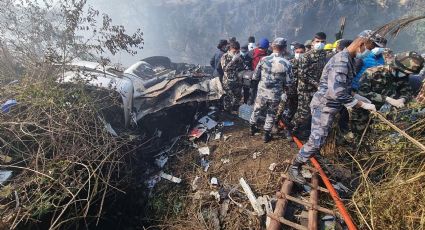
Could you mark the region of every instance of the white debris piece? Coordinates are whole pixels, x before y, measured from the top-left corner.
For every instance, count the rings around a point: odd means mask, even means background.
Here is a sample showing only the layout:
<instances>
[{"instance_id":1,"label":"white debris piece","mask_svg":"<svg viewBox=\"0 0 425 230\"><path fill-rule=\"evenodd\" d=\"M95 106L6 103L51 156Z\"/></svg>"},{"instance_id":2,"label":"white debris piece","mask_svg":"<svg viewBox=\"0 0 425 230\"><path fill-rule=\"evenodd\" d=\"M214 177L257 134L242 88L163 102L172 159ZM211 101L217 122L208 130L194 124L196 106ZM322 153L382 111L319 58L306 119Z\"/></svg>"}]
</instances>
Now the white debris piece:
<instances>
[{"instance_id":1,"label":"white debris piece","mask_svg":"<svg viewBox=\"0 0 425 230\"><path fill-rule=\"evenodd\" d=\"M167 162L168 160L168 156L164 155L159 156L161 157L155 159L155 163L158 167L163 168Z\"/></svg>"},{"instance_id":2,"label":"white debris piece","mask_svg":"<svg viewBox=\"0 0 425 230\"><path fill-rule=\"evenodd\" d=\"M214 197L217 201L218 203L220 200L220 195L218 191L212 191L211 190L210 195Z\"/></svg>"},{"instance_id":3,"label":"white debris piece","mask_svg":"<svg viewBox=\"0 0 425 230\"><path fill-rule=\"evenodd\" d=\"M259 216L265 215L264 214L264 212L257 202L257 199L252 191L250 187L246 182L244 179L245 178L240 178L239 182L248 198L254 210L257 214Z\"/></svg>"},{"instance_id":4,"label":"white debris piece","mask_svg":"<svg viewBox=\"0 0 425 230\"><path fill-rule=\"evenodd\" d=\"M258 197L257 201L257 205L258 203L259 207L264 207L263 211L264 210L266 214L273 213L273 210L270 197L267 195L263 196ZM268 228L269 225L271 220L270 217L267 217L266 220L266 227Z\"/></svg>"},{"instance_id":5,"label":"white debris piece","mask_svg":"<svg viewBox=\"0 0 425 230\"><path fill-rule=\"evenodd\" d=\"M12 171L8 170L0 170L0 185L3 185L12 175Z\"/></svg>"},{"instance_id":6,"label":"white debris piece","mask_svg":"<svg viewBox=\"0 0 425 230\"><path fill-rule=\"evenodd\" d=\"M204 172L207 172L210 166L210 165L209 161L204 159L203 157L201 160L201 167L205 168L204 169Z\"/></svg>"},{"instance_id":7,"label":"white debris piece","mask_svg":"<svg viewBox=\"0 0 425 230\"><path fill-rule=\"evenodd\" d=\"M218 180L216 177L212 177L210 183L212 184L210 185L217 186L219 185Z\"/></svg>"},{"instance_id":8,"label":"white debris piece","mask_svg":"<svg viewBox=\"0 0 425 230\"><path fill-rule=\"evenodd\" d=\"M216 134L215 132L215 136L214 140L219 140L221 137L222 133L221 132L217 132Z\"/></svg>"},{"instance_id":9,"label":"white debris piece","mask_svg":"<svg viewBox=\"0 0 425 230\"><path fill-rule=\"evenodd\" d=\"M209 130L213 129L218 123L212 119L208 116L205 116L200 119L197 121L203 125Z\"/></svg>"},{"instance_id":10,"label":"white debris piece","mask_svg":"<svg viewBox=\"0 0 425 230\"><path fill-rule=\"evenodd\" d=\"M198 189L198 184L200 177L198 176L196 176L192 182L192 190L195 191Z\"/></svg>"},{"instance_id":11,"label":"white debris piece","mask_svg":"<svg viewBox=\"0 0 425 230\"><path fill-rule=\"evenodd\" d=\"M201 156L206 155L210 155L210 150L208 146L204 147L202 147L198 149L199 152Z\"/></svg>"},{"instance_id":12,"label":"white debris piece","mask_svg":"<svg viewBox=\"0 0 425 230\"><path fill-rule=\"evenodd\" d=\"M230 162L230 159L226 158L223 158L222 160L221 158L221 162L224 164L226 164Z\"/></svg>"},{"instance_id":13,"label":"white debris piece","mask_svg":"<svg viewBox=\"0 0 425 230\"><path fill-rule=\"evenodd\" d=\"M179 178L173 176L169 174L167 174L163 172L162 173L161 171L160 176L163 178L175 183L181 183L182 180Z\"/></svg>"},{"instance_id":14,"label":"white debris piece","mask_svg":"<svg viewBox=\"0 0 425 230\"><path fill-rule=\"evenodd\" d=\"M256 159L260 156L261 156L262 153L260 152L257 152L253 153L253 154L252 158L255 159Z\"/></svg>"},{"instance_id":15,"label":"white debris piece","mask_svg":"<svg viewBox=\"0 0 425 230\"><path fill-rule=\"evenodd\" d=\"M232 135L224 135L223 139L225 140L223 141L227 141L231 136L232 138Z\"/></svg>"},{"instance_id":16,"label":"white debris piece","mask_svg":"<svg viewBox=\"0 0 425 230\"><path fill-rule=\"evenodd\" d=\"M277 163L271 163L268 169L271 171L274 171L277 165Z\"/></svg>"},{"instance_id":17,"label":"white debris piece","mask_svg":"<svg viewBox=\"0 0 425 230\"><path fill-rule=\"evenodd\" d=\"M149 178L149 179L145 181L145 183L148 189L153 189L157 183L161 180L161 177L159 175L155 175Z\"/></svg>"}]
</instances>

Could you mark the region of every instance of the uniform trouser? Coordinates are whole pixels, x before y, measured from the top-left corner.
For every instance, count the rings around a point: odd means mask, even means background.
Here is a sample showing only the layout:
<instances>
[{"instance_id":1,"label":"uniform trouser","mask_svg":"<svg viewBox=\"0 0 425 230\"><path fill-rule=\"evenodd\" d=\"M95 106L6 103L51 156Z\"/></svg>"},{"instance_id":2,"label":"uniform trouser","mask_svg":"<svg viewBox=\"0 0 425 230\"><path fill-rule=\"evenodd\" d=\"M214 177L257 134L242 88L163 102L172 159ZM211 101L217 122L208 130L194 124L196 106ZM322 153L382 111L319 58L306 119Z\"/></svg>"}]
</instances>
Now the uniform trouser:
<instances>
[{"instance_id":1,"label":"uniform trouser","mask_svg":"<svg viewBox=\"0 0 425 230\"><path fill-rule=\"evenodd\" d=\"M276 115L280 101L276 99L277 100L265 99L267 98L260 96L262 95L257 95L257 97L254 105L253 112L251 116L250 123L252 125L256 125L258 121L258 118L262 111L266 110L266 117L264 126L264 130L267 131L271 131L275 122Z\"/></svg>"},{"instance_id":2,"label":"uniform trouser","mask_svg":"<svg viewBox=\"0 0 425 230\"><path fill-rule=\"evenodd\" d=\"M304 132L305 131L308 131L310 127L308 126L311 122L311 115L312 117L310 106L311 101L313 97L313 94L309 92L299 92L298 97L297 109L292 121L292 127L298 128L302 128Z\"/></svg>"},{"instance_id":3,"label":"uniform trouser","mask_svg":"<svg viewBox=\"0 0 425 230\"><path fill-rule=\"evenodd\" d=\"M245 104L247 104L250 96L250 87L246 86L244 86L242 87L243 93L243 100Z\"/></svg>"},{"instance_id":4,"label":"uniform trouser","mask_svg":"<svg viewBox=\"0 0 425 230\"><path fill-rule=\"evenodd\" d=\"M226 94L223 97L223 102L224 110L229 112L239 105L242 95L242 85L238 83L234 82L226 82L223 86L224 89Z\"/></svg>"},{"instance_id":5,"label":"uniform trouser","mask_svg":"<svg viewBox=\"0 0 425 230\"><path fill-rule=\"evenodd\" d=\"M325 106L318 106L311 109L312 118L311 127L311 133L308 140L304 145L299 152L299 159L305 162L312 156L320 152L321 147L325 144L326 139L332 127L333 122L340 109L333 108Z\"/></svg>"},{"instance_id":6,"label":"uniform trouser","mask_svg":"<svg viewBox=\"0 0 425 230\"><path fill-rule=\"evenodd\" d=\"M293 95L288 95L287 101L286 102L282 100L280 101L277 114L276 115L277 119L282 119L286 126L290 126L291 121L297 109L297 95L295 94Z\"/></svg>"}]
</instances>

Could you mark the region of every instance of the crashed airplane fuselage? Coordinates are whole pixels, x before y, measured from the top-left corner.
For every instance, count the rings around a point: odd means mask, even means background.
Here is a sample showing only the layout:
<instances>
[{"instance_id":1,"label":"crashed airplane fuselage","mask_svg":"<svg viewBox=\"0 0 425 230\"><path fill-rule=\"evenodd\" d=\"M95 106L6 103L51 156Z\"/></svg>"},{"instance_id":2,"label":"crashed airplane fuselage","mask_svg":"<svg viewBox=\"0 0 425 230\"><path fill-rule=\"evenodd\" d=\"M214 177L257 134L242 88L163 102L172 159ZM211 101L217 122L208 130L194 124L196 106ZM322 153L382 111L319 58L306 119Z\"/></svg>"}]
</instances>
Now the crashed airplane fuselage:
<instances>
[{"instance_id":1,"label":"crashed airplane fuselage","mask_svg":"<svg viewBox=\"0 0 425 230\"><path fill-rule=\"evenodd\" d=\"M118 71L112 67L107 66L103 66L97 63L82 61L76 61L67 66L70 67L59 81L63 83L74 83L83 81L86 85L118 92L122 99L122 105L126 128L132 123L136 123L145 116L176 105L191 102L201 102L205 101L218 100L224 93L223 89L218 77L212 77L211 75L194 71L187 71L177 75L175 70L160 68L155 68L146 62L139 61L131 66L123 72Z\"/></svg>"}]
</instances>

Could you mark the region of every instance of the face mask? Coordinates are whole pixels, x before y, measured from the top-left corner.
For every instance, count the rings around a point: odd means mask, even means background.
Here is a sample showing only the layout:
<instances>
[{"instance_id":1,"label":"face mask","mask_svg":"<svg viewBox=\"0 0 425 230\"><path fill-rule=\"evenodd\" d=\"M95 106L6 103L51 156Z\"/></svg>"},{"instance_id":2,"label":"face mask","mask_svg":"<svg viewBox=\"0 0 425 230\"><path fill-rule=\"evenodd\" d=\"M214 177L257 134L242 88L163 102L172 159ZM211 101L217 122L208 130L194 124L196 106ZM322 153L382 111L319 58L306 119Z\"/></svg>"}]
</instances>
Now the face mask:
<instances>
[{"instance_id":1,"label":"face mask","mask_svg":"<svg viewBox=\"0 0 425 230\"><path fill-rule=\"evenodd\" d=\"M314 49L317 50L323 50L325 46L325 44L323 43L315 43L314 45Z\"/></svg>"},{"instance_id":2,"label":"face mask","mask_svg":"<svg viewBox=\"0 0 425 230\"><path fill-rule=\"evenodd\" d=\"M356 53L356 58L361 59L366 58L364 57L368 56L371 51L369 49L365 48L365 50L361 53Z\"/></svg>"},{"instance_id":3,"label":"face mask","mask_svg":"<svg viewBox=\"0 0 425 230\"><path fill-rule=\"evenodd\" d=\"M376 56L381 54L386 50L383 48L377 47L371 50L371 52Z\"/></svg>"},{"instance_id":4,"label":"face mask","mask_svg":"<svg viewBox=\"0 0 425 230\"><path fill-rule=\"evenodd\" d=\"M295 53L295 59L299 60L300 59L305 55L302 53Z\"/></svg>"}]
</instances>

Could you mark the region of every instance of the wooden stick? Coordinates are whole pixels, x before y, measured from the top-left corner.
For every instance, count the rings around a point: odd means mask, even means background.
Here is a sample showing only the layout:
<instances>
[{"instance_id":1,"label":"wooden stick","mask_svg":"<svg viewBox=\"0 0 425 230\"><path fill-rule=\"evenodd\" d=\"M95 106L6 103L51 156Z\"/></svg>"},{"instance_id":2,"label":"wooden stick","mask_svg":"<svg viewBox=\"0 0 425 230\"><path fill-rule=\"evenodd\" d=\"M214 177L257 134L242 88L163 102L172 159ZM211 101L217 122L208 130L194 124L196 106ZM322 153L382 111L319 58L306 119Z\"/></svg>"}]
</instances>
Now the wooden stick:
<instances>
[{"instance_id":1,"label":"wooden stick","mask_svg":"<svg viewBox=\"0 0 425 230\"><path fill-rule=\"evenodd\" d=\"M287 194L282 194L283 198L285 198L290 201L303 205L309 208L314 209L321 212L331 215L336 216L338 213L332 210L316 205L314 205L308 202L306 202L302 200L291 196Z\"/></svg>"},{"instance_id":2,"label":"wooden stick","mask_svg":"<svg viewBox=\"0 0 425 230\"><path fill-rule=\"evenodd\" d=\"M317 173L312 173L312 177L311 182L312 180L312 185L310 193L310 203L314 206L312 207L318 206L318 190L317 190L319 182ZM318 226L317 217L318 213L317 210L313 209L309 209L308 222L308 229L311 230L317 230Z\"/></svg>"},{"instance_id":3,"label":"wooden stick","mask_svg":"<svg viewBox=\"0 0 425 230\"><path fill-rule=\"evenodd\" d=\"M372 114L376 116L382 121L388 125L402 135L413 143L417 146L424 151L425 151L425 146L421 143L412 137L402 130L400 129L388 120L381 114L377 112L371 111Z\"/></svg>"},{"instance_id":4,"label":"wooden stick","mask_svg":"<svg viewBox=\"0 0 425 230\"><path fill-rule=\"evenodd\" d=\"M317 190L318 190L325 193L329 193L329 190L325 188L318 186L317 185ZM288 176L286 174L282 173L281 176L282 177L286 179L288 179ZM311 183L307 183L309 182L305 183L311 187L313 187L313 184Z\"/></svg>"},{"instance_id":5,"label":"wooden stick","mask_svg":"<svg viewBox=\"0 0 425 230\"><path fill-rule=\"evenodd\" d=\"M288 201L287 199L283 198L277 201L273 216L278 217L282 217L282 219L283 219ZM285 179L282 185L280 192L282 194L290 194L291 191L293 186L293 182L289 180ZM272 218L271 216L272 219L268 228L266 229L271 230L280 230L281 228L281 223L280 219Z\"/></svg>"},{"instance_id":6,"label":"wooden stick","mask_svg":"<svg viewBox=\"0 0 425 230\"><path fill-rule=\"evenodd\" d=\"M276 214L271 214L271 213L266 215L276 222L281 223L283 224L291 227L298 230L308 230L307 228L303 226L296 223L290 221L282 217L277 216Z\"/></svg>"}]
</instances>

